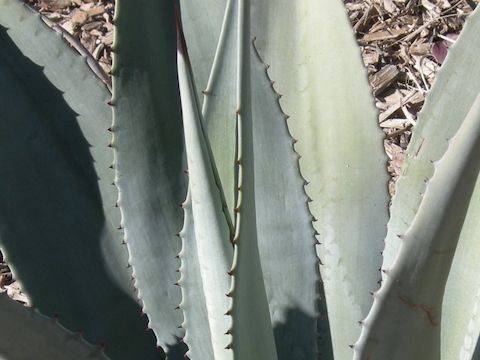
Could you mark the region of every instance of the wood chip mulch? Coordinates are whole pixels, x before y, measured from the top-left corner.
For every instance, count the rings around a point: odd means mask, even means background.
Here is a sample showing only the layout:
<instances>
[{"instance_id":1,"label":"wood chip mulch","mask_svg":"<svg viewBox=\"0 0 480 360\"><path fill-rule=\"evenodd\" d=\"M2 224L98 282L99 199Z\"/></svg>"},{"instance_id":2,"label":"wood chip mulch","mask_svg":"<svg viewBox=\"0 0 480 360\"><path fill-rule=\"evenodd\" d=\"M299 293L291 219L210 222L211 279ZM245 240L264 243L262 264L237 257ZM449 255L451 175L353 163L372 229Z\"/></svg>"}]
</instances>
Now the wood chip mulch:
<instances>
[{"instance_id":1,"label":"wood chip mulch","mask_svg":"<svg viewBox=\"0 0 480 360\"><path fill-rule=\"evenodd\" d=\"M425 99L426 94L430 88L449 48L454 42L461 30L466 18L475 8L479 0L345 0L346 8L362 52L363 60L368 70L369 79L379 112L379 123L385 134L385 149L390 160L388 168L392 180L389 185L390 194L394 195L394 183L398 178L404 159L404 152L409 142L412 128L415 124ZM81 43L104 73L108 74L111 67L111 46L113 42L113 24L114 0L26 0L24 1L39 11L53 23L59 25L72 37L71 41ZM6 289L21 301L25 300L19 290L18 284L13 281L11 273L0 254L0 289Z\"/></svg>"},{"instance_id":2,"label":"wood chip mulch","mask_svg":"<svg viewBox=\"0 0 480 360\"><path fill-rule=\"evenodd\" d=\"M394 194L394 184L398 177L404 161L404 152L409 142L412 128L416 122L428 91L431 87L449 48L455 41L462 28L466 18L474 9L477 3L470 0L460 0L454 1L442 0L346 0L346 6L362 52L363 61L367 67L370 81L379 111L379 122L386 135L385 148L390 161L388 169L392 179L389 185L390 194Z\"/></svg>"}]
</instances>

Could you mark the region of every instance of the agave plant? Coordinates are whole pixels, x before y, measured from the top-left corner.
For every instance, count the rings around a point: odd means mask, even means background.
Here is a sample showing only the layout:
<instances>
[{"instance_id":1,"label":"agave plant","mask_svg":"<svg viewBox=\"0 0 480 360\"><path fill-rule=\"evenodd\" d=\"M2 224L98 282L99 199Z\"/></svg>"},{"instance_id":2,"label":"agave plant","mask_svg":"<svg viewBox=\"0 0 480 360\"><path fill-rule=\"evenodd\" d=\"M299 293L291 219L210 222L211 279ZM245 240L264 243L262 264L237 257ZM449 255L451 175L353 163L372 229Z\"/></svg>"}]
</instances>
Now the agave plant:
<instances>
[{"instance_id":1,"label":"agave plant","mask_svg":"<svg viewBox=\"0 0 480 360\"><path fill-rule=\"evenodd\" d=\"M35 13L16 0L0 0L0 245L34 308L26 309L0 295L0 357L8 359L78 359L92 357L118 359L212 359L266 360L343 359L478 359L477 343L480 332L477 245L479 206L477 180L480 157L480 56L480 14L474 12L443 66L415 128L404 169L389 211L388 180L382 135L358 49L340 0L304 1L211 0L193 1L117 0L111 94L107 78L98 79L84 60Z\"/></svg>"}]
</instances>

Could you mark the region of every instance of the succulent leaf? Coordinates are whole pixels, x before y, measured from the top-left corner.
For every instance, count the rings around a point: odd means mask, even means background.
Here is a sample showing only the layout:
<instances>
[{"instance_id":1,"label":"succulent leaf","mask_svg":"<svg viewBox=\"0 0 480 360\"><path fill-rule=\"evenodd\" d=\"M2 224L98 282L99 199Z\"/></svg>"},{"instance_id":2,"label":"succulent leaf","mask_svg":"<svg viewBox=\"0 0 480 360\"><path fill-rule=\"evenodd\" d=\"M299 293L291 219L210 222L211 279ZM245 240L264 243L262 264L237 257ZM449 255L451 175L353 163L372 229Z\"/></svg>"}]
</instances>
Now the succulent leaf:
<instances>
[{"instance_id":1,"label":"succulent leaf","mask_svg":"<svg viewBox=\"0 0 480 360\"><path fill-rule=\"evenodd\" d=\"M184 33L188 43L188 51L191 62L192 71L194 76L198 98L203 100L203 96L211 77L212 68L216 55L221 47L226 46L219 41L222 31L228 0L213 0L199 1L189 0L185 1L181 0L179 4L181 8L181 15Z\"/></svg>"},{"instance_id":2,"label":"succulent leaf","mask_svg":"<svg viewBox=\"0 0 480 360\"><path fill-rule=\"evenodd\" d=\"M238 206L240 220L255 212L256 218L250 227L256 227L261 267L260 273L264 278L272 321L268 328L275 327L277 346L281 351L281 358L289 358L296 352L312 356L316 353L316 318L315 302L318 297L315 286L318 278L315 268L318 260L314 250L314 237L307 206L307 198L302 190L303 180L298 171L297 157L293 150L292 141L286 128L285 117L278 104L277 97L265 72L265 67L254 51L251 42L242 50L237 41L240 33L248 30L247 24L239 28L239 1L228 1L226 5L225 16L209 84L206 91L203 110L206 131L214 154L225 156L226 149L235 150L235 140L240 144L242 138L235 139L235 134L242 134L237 128L239 101L238 88L243 79L248 79L246 89L252 92L252 115L257 119L253 126L251 144L255 143L254 169L255 173L255 211L245 212ZM238 54L242 51L248 51L247 61L254 67L253 74L238 72L241 60ZM199 31L189 21L191 17L182 15L189 27L186 40L197 40ZM204 65L198 58L199 54L193 51L192 67ZM215 141L215 135L223 142L228 134L234 135L227 145ZM285 266L279 269L277 261L287 253L291 254L284 261ZM232 177L235 151L228 162ZM182 11L191 10L192 3L183 3ZM236 356L238 351L234 331L234 338L232 346ZM291 184L296 184L295 191L284 191ZM293 325L291 316L304 320ZM246 177L252 177L242 169L237 175L244 173ZM241 197L252 196L245 194L242 185ZM250 113L248 105L243 104L243 109ZM237 297L234 289L233 298L234 303ZM231 130L225 132L225 125ZM284 209L287 203L290 209ZM238 154L240 163L242 156ZM254 293L250 289L247 294Z\"/></svg>"},{"instance_id":3,"label":"succulent leaf","mask_svg":"<svg viewBox=\"0 0 480 360\"><path fill-rule=\"evenodd\" d=\"M406 153L406 162L396 186L396 193L392 201L391 216L388 226L388 232L385 242L384 261L383 265L388 268L395 258L401 243L397 236L405 231L411 223L420 205L425 187L425 179L430 179L433 173L433 167L432 162L439 160L444 154L448 146L448 140L454 135L461 125L480 90L480 59L475 52L480 45L480 39L477 35L480 30L480 24L478 10L467 20L464 30L454 45L450 48L448 57L443 65L429 94L413 132L412 139Z\"/></svg>"},{"instance_id":4,"label":"succulent leaf","mask_svg":"<svg viewBox=\"0 0 480 360\"><path fill-rule=\"evenodd\" d=\"M328 310L332 329L335 333L334 344L337 355L352 356L348 345L354 342L360 331L356 322L365 316L372 301L369 292L376 289L379 276L380 261L371 261L372 252L381 253L388 211L387 175L385 169L386 159L381 144L370 141L372 130L380 139L382 135L376 123L376 115L357 47L341 2L322 4L303 4L296 2L274 2L250 1L252 18L247 28L252 28L252 37L256 35L260 54L272 65L269 71L278 91L285 94L280 101L284 111L293 118L289 121L290 129L299 142L296 148L302 157L300 164L303 176L312 181L307 187L307 194L313 199L310 209L318 220L317 229L322 229L321 236L326 236L327 221L346 216L352 221L346 227L343 220L335 240L331 240L333 233L329 230L330 250L320 251L320 258L328 265L321 267L330 286L330 306ZM232 118L236 100L232 94L236 79L235 67L239 66L235 47L238 34L236 22L237 10L234 2L229 0L226 4L226 11L210 81L214 86L206 91L204 111L207 127L216 120ZM187 42L202 35L202 42L216 42L216 33L202 33L200 26L220 21L205 19L187 23ZM306 33L326 32L335 24L331 39L322 39L322 44L305 43ZM213 153L225 157L225 146L211 141ZM205 67L202 54L197 50L192 53L191 61ZM342 148L332 155L328 149L339 142L333 131L340 133ZM339 53L334 56L326 54L323 49L329 45ZM317 104L311 101L308 90L313 88ZM223 129L218 132L224 136L211 135L225 141L226 133ZM355 128L354 122L358 121L359 114L363 114L361 125ZM181 4L183 10L192 6L188 1ZM344 56L346 64L343 68L337 64ZM351 105L349 111L339 104L347 102ZM334 112L335 107L343 109L340 117ZM329 6L329 11L322 11L319 6ZM320 208L324 201L328 201L329 206ZM351 66L352 58L356 61L357 66ZM348 200L356 200L353 208ZM376 227L364 224L377 222ZM224 100L215 105L216 98ZM343 31L337 32L339 23Z\"/></svg>"},{"instance_id":5,"label":"succulent leaf","mask_svg":"<svg viewBox=\"0 0 480 360\"><path fill-rule=\"evenodd\" d=\"M231 318L225 315L229 307L229 300L227 296L230 285L230 279L228 272L233 259L233 248L230 240L230 230L224 214L221 196L221 191L218 187L214 174L213 164L202 125L200 108L198 102L186 48L181 37L178 55L179 80L182 105L189 177L193 217L195 221L194 228L199 270L202 282L200 290L205 300L205 306L208 316L208 324L211 337L212 348L215 360L233 359L232 351L228 347L230 336L226 334L231 322Z\"/></svg>"},{"instance_id":6,"label":"succulent leaf","mask_svg":"<svg viewBox=\"0 0 480 360\"><path fill-rule=\"evenodd\" d=\"M53 319L48 318L42 315L36 310L32 308L27 308L9 298L5 292L0 292L0 317L2 326L0 328L0 357L3 359L38 359L61 360L73 360L100 359L107 360L100 347L94 347L83 340L80 334L75 334L63 328Z\"/></svg>"},{"instance_id":7,"label":"succulent leaf","mask_svg":"<svg viewBox=\"0 0 480 360\"><path fill-rule=\"evenodd\" d=\"M377 124L377 115L358 48L342 1L254 1L252 8L252 36L256 37L258 51L266 63L271 65L268 71L275 84L276 91L281 95L280 104L284 112L289 115L288 124L292 136L298 140L294 147L300 156L300 172L307 182L305 189L310 199L309 208L315 219L314 226L319 234L318 254L322 262L320 269L324 283L335 359L351 359L352 353L348 345L354 343L360 331L357 322L365 317L372 303L370 292L378 287L380 265L388 213L386 158L381 141L383 135Z\"/></svg>"},{"instance_id":8,"label":"succulent leaf","mask_svg":"<svg viewBox=\"0 0 480 360\"><path fill-rule=\"evenodd\" d=\"M31 303L48 316L57 316L61 324L75 331L83 331L85 338L93 344L106 343L105 352L114 359L131 359L139 356L143 359L154 359L163 357L156 351L153 334L145 331L146 319L140 316L140 308L135 300L127 262L127 251L121 245L121 232L117 229L120 219L118 210L114 206L117 190L112 186L113 172L109 167L114 156L108 146L112 138L107 129L111 124L111 112L108 106L109 92L86 65L85 60L73 51L58 34L47 28L40 18L20 2L9 0L0 0L0 7L0 123L0 165L2 172L0 179L0 239L2 248Z\"/></svg>"},{"instance_id":9,"label":"succulent leaf","mask_svg":"<svg viewBox=\"0 0 480 360\"><path fill-rule=\"evenodd\" d=\"M420 359L431 360L440 359L441 348L440 339L443 294L458 240L469 208L469 204L476 185L480 167L480 97L477 98L457 133L449 141L447 150L442 158L434 163L435 170L433 176L428 182L423 199L410 227L400 237L402 244L396 258L390 268L384 268L385 278L380 289L374 296L375 300L371 310L362 325L362 334L355 347L355 359Z\"/></svg>"},{"instance_id":10,"label":"succulent leaf","mask_svg":"<svg viewBox=\"0 0 480 360\"><path fill-rule=\"evenodd\" d=\"M192 206L191 195L189 191L187 198L183 204L184 212L184 225L180 234L182 241L182 249L179 254L181 261L181 266L179 270L181 274L179 282L182 292L182 301L180 305L184 315L184 319L182 326L185 330L185 335L184 340L189 349L186 354L189 359L215 359L213 349L212 339L201 274L196 240L195 235L195 228Z\"/></svg>"},{"instance_id":11,"label":"succulent leaf","mask_svg":"<svg viewBox=\"0 0 480 360\"><path fill-rule=\"evenodd\" d=\"M480 184L478 178L475 187L458 241L446 286L442 310L442 320L441 341L442 359L456 358L460 354L459 359L479 359L480 354L478 349L479 345L480 325L479 309L480 301L480 285L478 277L480 266L478 259L478 235L480 231L478 220L480 216Z\"/></svg>"},{"instance_id":12,"label":"succulent leaf","mask_svg":"<svg viewBox=\"0 0 480 360\"><path fill-rule=\"evenodd\" d=\"M324 359L332 356L328 323L322 324L322 346L317 350L317 304L325 301L318 292L320 279L318 266L319 262L315 248L316 239L308 206L308 199L303 188L304 181L300 174L298 166L298 156L293 149L293 140L289 134L286 121L287 117L282 111L278 103L278 95L274 91L267 73L267 67L258 56L252 42L250 49L252 119L252 139L254 158L254 166L253 170L257 237L261 266L268 299L271 320L275 335L276 347L279 359L315 359L318 351Z\"/></svg>"},{"instance_id":13,"label":"succulent leaf","mask_svg":"<svg viewBox=\"0 0 480 360\"><path fill-rule=\"evenodd\" d=\"M118 202L122 215L122 223L133 269L139 297L143 304L143 310L149 315L150 325L156 334L158 344L164 348L170 358L181 358L185 349L178 342L183 335L183 329L178 328L182 321L182 312L175 309L181 300L181 291L175 284L178 280L179 261L175 258L181 247L181 242L175 234L181 230L183 215L180 205L185 198L187 190L185 167L182 121L176 65L176 32L173 2L145 1L137 2L119 0L116 5L113 77L113 123L116 177L116 183L120 191Z\"/></svg>"},{"instance_id":14,"label":"succulent leaf","mask_svg":"<svg viewBox=\"0 0 480 360\"><path fill-rule=\"evenodd\" d=\"M234 261L231 268L232 278L231 294L232 298L231 312L233 320L232 324L233 342L230 346L234 349L235 359L245 360L250 359L277 359L277 355L269 311L268 301L261 263L256 220L255 171L255 160L253 139L254 133L253 100L252 85L254 73L251 61L253 50L251 45L250 20L250 10L251 2L247 0L232 1L232 6L236 7L236 16L231 18L233 25L237 30L235 58L237 59L236 78L236 108L237 140L236 161L238 168L238 193L236 205L235 235L233 239L234 245Z\"/></svg>"},{"instance_id":15,"label":"succulent leaf","mask_svg":"<svg viewBox=\"0 0 480 360\"><path fill-rule=\"evenodd\" d=\"M235 216L234 211L236 199L236 183L235 162L236 140L236 107L237 103L236 88L236 74L238 65L236 41L238 30L235 20L237 13L236 1L227 0L222 7L214 0L210 6L201 5L207 8L225 9L224 15L219 19L217 14L209 14L211 17L194 18L194 14L198 11L198 2L185 2L182 6L182 16L185 20L187 41L193 73L196 77L198 71L201 82L206 69L211 70L208 83L201 85L203 102L202 111L204 124L215 162L215 166L223 191L227 208L227 218L231 224ZM211 44L218 44L213 58L210 50Z\"/></svg>"},{"instance_id":16,"label":"succulent leaf","mask_svg":"<svg viewBox=\"0 0 480 360\"><path fill-rule=\"evenodd\" d=\"M55 321L12 302L0 292L0 357L64 359L102 358L151 360L165 357L156 347L152 328L168 359L265 360L345 359L372 360L480 358L480 284L477 278L480 268L477 258L480 208L480 64L476 49L480 48L480 10L475 11L446 61L417 124L392 207L383 262L383 283L377 292L388 201L386 163L372 99L343 4L339 0L307 1L219 0L194 1L116 0L113 97L87 66L85 58L76 54L28 8L14 0L0 0L0 245L32 303ZM106 342L105 349L88 345L78 333L94 344ZM188 52L180 18L185 20ZM26 341L34 346L17 346Z\"/></svg>"},{"instance_id":17,"label":"succulent leaf","mask_svg":"<svg viewBox=\"0 0 480 360\"><path fill-rule=\"evenodd\" d=\"M478 34L480 30L480 15L477 9L468 19L460 36L452 48L437 77L414 129L412 139L406 154L406 160L402 174L397 184L396 194L393 199L384 255L384 268L389 268L398 252L401 242L397 235L405 232L413 220L420 206L426 186L434 171L433 163L439 160L447 150L449 141L462 124L475 99L480 92L480 59L476 53L480 45ZM477 315L480 287L477 278L480 268L480 264L477 259L477 254L478 214L479 214L477 185L471 199L470 204L458 242L445 290L442 314L442 358L454 358L461 354L462 358L471 359L480 333L480 322Z\"/></svg>"}]
</instances>

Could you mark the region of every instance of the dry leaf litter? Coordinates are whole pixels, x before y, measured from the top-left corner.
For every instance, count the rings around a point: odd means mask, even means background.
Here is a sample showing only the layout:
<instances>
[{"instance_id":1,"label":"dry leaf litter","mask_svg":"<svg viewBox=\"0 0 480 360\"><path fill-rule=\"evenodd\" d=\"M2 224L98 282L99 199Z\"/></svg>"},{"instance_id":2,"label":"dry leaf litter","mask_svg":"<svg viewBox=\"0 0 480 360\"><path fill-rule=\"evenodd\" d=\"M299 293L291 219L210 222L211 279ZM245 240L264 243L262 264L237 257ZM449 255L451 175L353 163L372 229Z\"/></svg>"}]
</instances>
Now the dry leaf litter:
<instances>
[{"instance_id":1,"label":"dry leaf litter","mask_svg":"<svg viewBox=\"0 0 480 360\"><path fill-rule=\"evenodd\" d=\"M379 112L379 123L386 136L384 144L389 159L388 170L391 176L389 187L390 195L394 194L394 184L398 177L404 160L404 152L409 142L412 128L415 124L425 99L426 94L432 85L436 74L448 51L460 32L467 16L473 11L479 0L346 0L345 4L360 47ZM88 56L88 62L97 74L101 78L109 85L108 73L111 67L111 46L113 42L113 24L114 0L25 0L25 2L42 13L46 19L47 24L63 34L66 40L81 53ZM24 303L28 300L21 292L18 284L12 277L11 272L0 253L0 289L5 289L15 299Z\"/></svg>"}]
</instances>

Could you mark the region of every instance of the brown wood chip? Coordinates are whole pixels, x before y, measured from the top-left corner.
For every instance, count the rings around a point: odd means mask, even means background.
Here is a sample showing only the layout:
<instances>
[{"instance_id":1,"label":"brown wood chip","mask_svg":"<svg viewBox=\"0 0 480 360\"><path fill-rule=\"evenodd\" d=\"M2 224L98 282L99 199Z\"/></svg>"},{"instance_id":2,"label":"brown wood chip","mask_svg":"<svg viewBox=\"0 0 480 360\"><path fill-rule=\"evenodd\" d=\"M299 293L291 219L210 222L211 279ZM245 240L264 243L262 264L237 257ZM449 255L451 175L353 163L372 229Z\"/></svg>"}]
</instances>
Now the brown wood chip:
<instances>
[{"instance_id":1,"label":"brown wood chip","mask_svg":"<svg viewBox=\"0 0 480 360\"><path fill-rule=\"evenodd\" d=\"M373 92L375 96L379 95L382 91L386 89L397 77L400 73L398 69L395 65L385 65L381 70L374 74L369 77L369 80L373 89Z\"/></svg>"}]
</instances>

